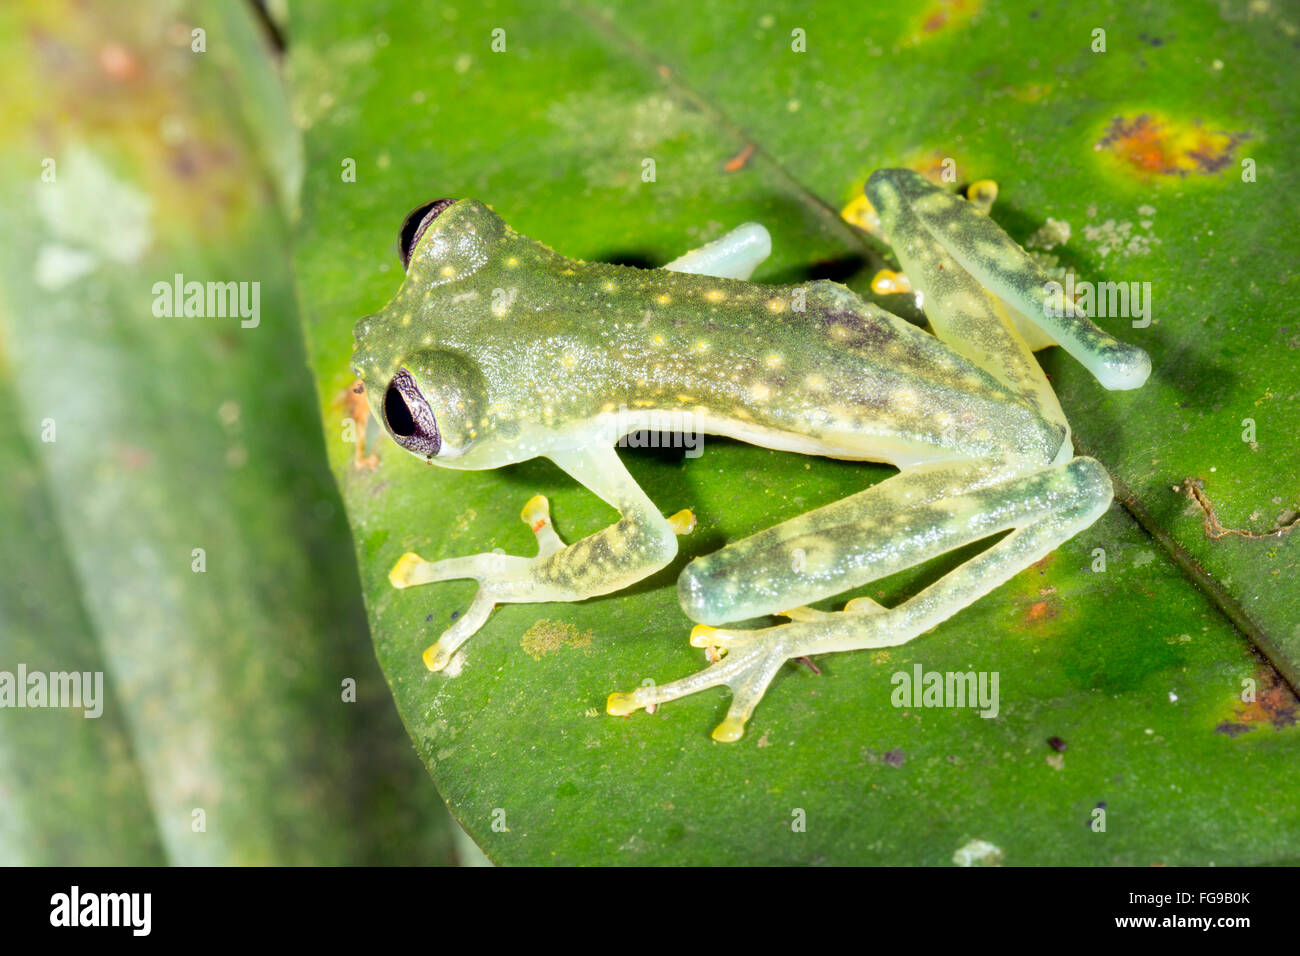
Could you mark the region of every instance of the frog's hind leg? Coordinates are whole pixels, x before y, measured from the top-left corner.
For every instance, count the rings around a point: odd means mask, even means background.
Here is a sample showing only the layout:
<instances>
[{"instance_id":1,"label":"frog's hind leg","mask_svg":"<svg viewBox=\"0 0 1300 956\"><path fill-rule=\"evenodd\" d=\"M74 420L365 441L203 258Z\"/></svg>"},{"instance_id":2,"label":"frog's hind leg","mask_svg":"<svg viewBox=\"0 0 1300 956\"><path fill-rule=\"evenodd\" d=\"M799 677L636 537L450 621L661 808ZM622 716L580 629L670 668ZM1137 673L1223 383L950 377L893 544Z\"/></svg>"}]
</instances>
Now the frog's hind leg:
<instances>
[{"instance_id":1,"label":"frog's hind leg","mask_svg":"<svg viewBox=\"0 0 1300 956\"><path fill-rule=\"evenodd\" d=\"M873 172L864 189L914 286L922 288L937 278L940 260L951 260L1008 313L1007 326L1023 320L1038 327L1088 369L1107 389L1132 389L1142 386L1151 371L1150 359L1142 349L1120 342L1082 315L1058 307L1048 276L990 217L981 213L971 202L934 185L915 172L903 169L886 169ZM930 292L927 288L925 308L928 316Z\"/></svg>"},{"instance_id":2,"label":"frog's hind leg","mask_svg":"<svg viewBox=\"0 0 1300 956\"><path fill-rule=\"evenodd\" d=\"M896 528L883 521L863 526L860 547L865 552L898 554L895 562L881 561L876 578L978 539L1008 528L1012 532L908 600L890 609L871 602L856 602L837 614L797 614L789 623L755 630L696 628L691 643L727 648L726 656L691 676L669 683L611 695L606 706L611 714L626 714L725 683L734 694L726 718L713 732L718 741L736 741L770 682L786 660L816 654L900 645L923 633L991 591L1095 521L1107 508L1113 495L1109 479L1101 465L1089 458L1077 458L1064 465L1048 467L927 505L943 514L924 527L913 523L918 513L905 514ZM762 577L767 569L763 565L749 570L752 577Z\"/></svg>"},{"instance_id":3,"label":"frog's hind leg","mask_svg":"<svg viewBox=\"0 0 1300 956\"><path fill-rule=\"evenodd\" d=\"M750 222L739 226L710 243L686 253L662 267L667 271L711 276L721 278L748 279L756 268L771 254L771 239L767 229L757 223Z\"/></svg>"}]
</instances>

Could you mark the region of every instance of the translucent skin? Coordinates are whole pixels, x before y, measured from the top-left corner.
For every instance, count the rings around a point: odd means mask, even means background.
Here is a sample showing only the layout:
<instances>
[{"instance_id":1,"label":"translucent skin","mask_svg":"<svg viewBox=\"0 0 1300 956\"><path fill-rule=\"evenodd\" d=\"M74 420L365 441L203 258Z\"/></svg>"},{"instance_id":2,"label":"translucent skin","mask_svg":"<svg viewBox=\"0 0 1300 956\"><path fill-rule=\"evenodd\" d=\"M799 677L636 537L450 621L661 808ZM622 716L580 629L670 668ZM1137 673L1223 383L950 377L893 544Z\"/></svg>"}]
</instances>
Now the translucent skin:
<instances>
[{"instance_id":1,"label":"translucent skin","mask_svg":"<svg viewBox=\"0 0 1300 956\"><path fill-rule=\"evenodd\" d=\"M691 678L610 697L610 713L625 713L724 682L733 689L733 707L714 737L734 741L776 670L788 657L902 643L970 603L1095 520L1112 500L1109 479L1096 461L1072 458L1068 424L1020 329L1034 327L1081 359L1108 388L1136 388L1150 371L1145 352L1118 342L1084 318L1048 316L1040 294L1046 277L984 211L904 170L883 170L869 180L866 193L925 307L932 335L826 281L785 288L742 281L748 275L770 246L765 230L751 223L671 264L669 272L571 260L511 230L493 211L472 199L442 205L415 231L406 280L389 306L357 323L354 360L372 407L397 443L435 463L455 468L490 468L539 456L549 457L622 513L619 523L567 547L551 528L544 498L530 501L523 516L539 537L536 558L488 554L430 562L407 553L389 575L397 587L470 576L481 582L474 604L424 655L437 671L501 602L574 600L618 590L666 565L676 553L675 535L689 529L688 511L666 520L631 479L613 451L615 441L657 416L686 415L695 429L787 451L892 463L902 471L888 481L691 562L678 578L682 610L705 626L793 609L790 624L758 630L695 629L692 641L731 653ZM858 601L834 615L796 609L1008 528L1012 533L896 609Z\"/></svg>"}]
</instances>

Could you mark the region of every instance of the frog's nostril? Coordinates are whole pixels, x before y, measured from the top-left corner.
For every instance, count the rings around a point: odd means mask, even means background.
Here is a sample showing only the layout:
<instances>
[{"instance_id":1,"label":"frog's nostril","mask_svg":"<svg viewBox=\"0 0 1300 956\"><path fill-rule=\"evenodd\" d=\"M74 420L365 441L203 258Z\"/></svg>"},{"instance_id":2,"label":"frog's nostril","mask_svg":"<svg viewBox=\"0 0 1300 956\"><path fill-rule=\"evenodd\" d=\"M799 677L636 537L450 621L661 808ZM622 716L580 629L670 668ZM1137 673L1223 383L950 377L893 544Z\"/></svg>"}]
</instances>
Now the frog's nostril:
<instances>
[{"instance_id":1,"label":"frog's nostril","mask_svg":"<svg viewBox=\"0 0 1300 956\"><path fill-rule=\"evenodd\" d=\"M419 240L438 216L457 200L447 198L442 198L423 203L411 211L403 221L399 235L399 253L404 269L408 268L412 253Z\"/></svg>"}]
</instances>

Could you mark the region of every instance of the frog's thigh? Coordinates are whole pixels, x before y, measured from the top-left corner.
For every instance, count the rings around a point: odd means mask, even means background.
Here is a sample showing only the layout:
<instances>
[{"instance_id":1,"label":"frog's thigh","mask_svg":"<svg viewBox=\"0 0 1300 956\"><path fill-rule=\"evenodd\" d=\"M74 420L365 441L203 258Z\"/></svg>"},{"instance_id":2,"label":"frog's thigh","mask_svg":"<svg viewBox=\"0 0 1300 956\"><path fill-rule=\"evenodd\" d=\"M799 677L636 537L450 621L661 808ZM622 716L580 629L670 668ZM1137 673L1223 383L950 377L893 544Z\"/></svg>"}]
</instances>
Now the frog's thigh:
<instances>
[{"instance_id":1,"label":"frog's thigh","mask_svg":"<svg viewBox=\"0 0 1300 956\"><path fill-rule=\"evenodd\" d=\"M1114 496L1109 476L1097 460L1081 457L1051 470L1059 476L1053 481L1061 493L1048 508L1032 520L1017 523L1016 530L903 603L879 615L842 614L834 621L802 625L810 630L793 640L797 654L814 654L901 645L932 628L996 588L1095 522L1106 510Z\"/></svg>"},{"instance_id":2,"label":"frog's thigh","mask_svg":"<svg viewBox=\"0 0 1300 956\"><path fill-rule=\"evenodd\" d=\"M677 699L717 685L728 685L733 694L726 718L713 732L719 742L739 739L750 716L784 661L799 656L901 645L931 628L988 593L1094 522L1107 508L1113 496L1109 476L1094 459L1077 458L1064 465L1051 467L1004 484L1000 489L979 490L961 496L951 509L952 515L936 532L954 547L970 532L960 518L965 506L994 507L1016 515L1013 532L900 605L885 610L870 604L830 615L812 615L787 624L751 631L716 631L692 637L693 644L711 636L730 653L694 675L667 683L643 686L628 693L611 694L606 708L617 716Z\"/></svg>"},{"instance_id":3,"label":"frog's thigh","mask_svg":"<svg viewBox=\"0 0 1300 956\"><path fill-rule=\"evenodd\" d=\"M767 230L759 223L745 223L706 245L691 251L674 260L663 267L666 271L712 276L721 278L748 279L755 269L771 254L771 239Z\"/></svg>"},{"instance_id":4,"label":"frog's thigh","mask_svg":"<svg viewBox=\"0 0 1300 956\"><path fill-rule=\"evenodd\" d=\"M1000 457L931 464L906 471L858 494L797 517L691 562L678 579L678 593L683 609L693 620L714 625L770 614L823 599L915 565L959 547L1028 522L1079 496L1076 472L1068 466L1033 468L1023 459Z\"/></svg>"}]
</instances>

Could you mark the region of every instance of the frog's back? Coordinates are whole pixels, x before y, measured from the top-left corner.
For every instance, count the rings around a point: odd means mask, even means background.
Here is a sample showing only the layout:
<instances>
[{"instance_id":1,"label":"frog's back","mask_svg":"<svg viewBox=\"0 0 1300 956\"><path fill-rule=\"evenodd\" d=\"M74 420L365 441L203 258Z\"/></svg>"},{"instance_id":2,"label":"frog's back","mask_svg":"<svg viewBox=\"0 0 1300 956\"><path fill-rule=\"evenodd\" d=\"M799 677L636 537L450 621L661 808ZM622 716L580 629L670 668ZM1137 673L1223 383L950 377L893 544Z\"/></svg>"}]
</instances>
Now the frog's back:
<instances>
[{"instance_id":1,"label":"frog's back","mask_svg":"<svg viewBox=\"0 0 1300 956\"><path fill-rule=\"evenodd\" d=\"M906 464L939 458L1016 451L1053 455L1065 435L1057 434L1008 388L926 332L866 302L838 283L817 281L798 286L780 286L599 264L581 265L559 300L568 333L605 354L606 391L626 407L653 405L656 409L692 412L702 430L797 450Z\"/></svg>"}]
</instances>

